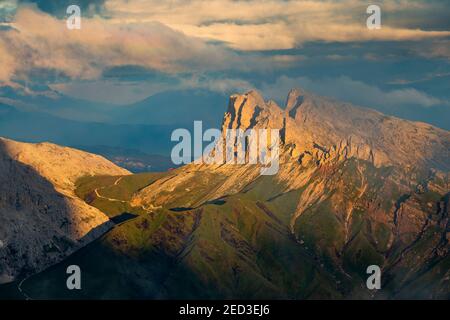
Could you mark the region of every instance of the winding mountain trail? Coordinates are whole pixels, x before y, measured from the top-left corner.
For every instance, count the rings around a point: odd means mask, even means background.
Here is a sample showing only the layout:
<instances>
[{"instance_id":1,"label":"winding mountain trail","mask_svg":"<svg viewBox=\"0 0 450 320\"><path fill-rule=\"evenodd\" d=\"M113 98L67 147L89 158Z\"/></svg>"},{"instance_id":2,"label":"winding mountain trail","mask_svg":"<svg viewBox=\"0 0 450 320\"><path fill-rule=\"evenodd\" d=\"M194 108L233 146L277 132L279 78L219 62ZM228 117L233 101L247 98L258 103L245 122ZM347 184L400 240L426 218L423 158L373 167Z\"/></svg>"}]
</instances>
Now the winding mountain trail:
<instances>
[{"instance_id":1,"label":"winding mountain trail","mask_svg":"<svg viewBox=\"0 0 450 320\"><path fill-rule=\"evenodd\" d=\"M102 186L104 187L96 188L94 191L97 197L103 199L110 201L117 202L125 203L129 203L129 201L127 201L119 199L111 198L103 196L99 193L99 190L102 190L111 186ZM124 177L122 176L116 180L112 186L117 186L122 179Z\"/></svg>"},{"instance_id":2,"label":"winding mountain trail","mask_svg":"<svg viewBox=\"0 0 450 320\"><path fill-rule=\"evenodd\" d=\"M114 183L114 185L118 185L119 183L123 178L123 176L119 177Z\"/></svg>"},{"instance_id":3,"label":"winding mountain trail","mask_svg":"<svg viewBox=\"0 0 450 320\"><path fill-rule=\"evenodd\" d=\"M108 188L112 186L117 186L124 177L123 175L116 180L115 181L112 185L100 187L93 190L95 194L98 198L113 202L118 202L126 204L130 204L130 201L113 198L102 196L99 191ZM145 211L149 212L149 211L162 208L161 206L154 206L150 204L148 206L142 205L136 207L142 208Z\"/></svg>"},{"instance_id":4,"label":"winding mountain trail","mask_svg":"<svg viewBox=\"0 0 450 320\"><path fill-rule=\"evenodd\" d=\"M100 196L99 190L106 188L107 187L103 187L101 188L96 188L94 191L97 197L103 199L110 201L116 202L127 203L129 202L127 201L126 201L118 199L113 198L105 197L101 195Z\"/></svg>"},{"instance_id":5,"label":"winding mountain trail","mask_svg":"<svg viewBox=\"0 0 450 320\"><path fill-rule=\"evenodd\" d=\"M26 300L34 300L27 294L26 294L22 288L23 283L31 277L30 275L29 277L27 277L20 281L17 287L17 288L19 292L25 299Z\"/></svg>"}]
</instances>

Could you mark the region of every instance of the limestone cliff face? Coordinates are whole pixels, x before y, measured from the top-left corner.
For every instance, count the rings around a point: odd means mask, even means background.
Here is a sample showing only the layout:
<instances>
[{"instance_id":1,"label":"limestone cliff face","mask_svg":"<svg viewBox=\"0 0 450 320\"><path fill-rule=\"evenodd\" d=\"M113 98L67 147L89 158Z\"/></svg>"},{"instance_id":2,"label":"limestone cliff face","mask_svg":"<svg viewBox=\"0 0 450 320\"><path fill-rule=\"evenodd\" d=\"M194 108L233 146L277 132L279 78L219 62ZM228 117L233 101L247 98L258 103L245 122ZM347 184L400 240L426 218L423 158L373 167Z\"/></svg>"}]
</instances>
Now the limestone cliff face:
<instances>
[{"instance_id":1,"label":"limestone cliff face","mask_svg":"<svg viewBox=\"0 0 450 320\"><path fill-rule=\"evenodd\" d=\"M338 157L342 159L354 157L372 162L376 167L392 165L419 167L433 167L447 171L450 167L449 159L450 153L450 132L423 123L409 121L388 116L373 110L354 106L312 94L299 89L292 89L288 96L284 111L272 101L266 102L257 91L252 91L242 95L235 95L231 96L228 110L224 117L223 128L239 128L245 130L249 128L276 128L281 130L282 139L285 146L289 146L290 154L301 157L304 161L312 156L321 160L325 160Z\"/></svg>"},{"instance_id":2,"label":"limestone cliff face","mask_svg":"<svg viewBox=\"0 0 450 320\"><path fill-rule=\"evenodd\" d=\"M283 111L275 102L271 101L265 102L262 96L256 91L251 91L243 95L232 95L230 98L228 109L224 116L222 129L239 129L246 130L250 128L273 128L282 129L283 125Z\"/></svg>"},{"instance_id":3,"label":"limestone cliff face","mask_svg":"<svg viewBox=\"0 0 450 320\"><path fill-rule=\"evenodd\" d=\"M97 209L90 206L74 195L75 181L84 175L127 175L128 171L119 167L99 156L76 150L47 143L34 144L22 143L0 138L0 283L12 281L18 276L24 276L39 271L48 266L61 260L72 252L96 238L111 227L108 217Z\"/></svg>"},{"instance_id":4,"label":"limestone cliff face","mask_svg":"<svg viewBox=\"0 0 450 320\"><path fill-rule=\"evenodd\" d=\"M266 102L257 91L251 91L241 95L232 95L222 125L223 132L227 129L272 128L280 130L281 139L280 170L276 178L288 185L290 189L300 188L310 181L311 177L324 165L336 163L353 158L366 161L378 168L385 167L397 167L408 180L416 179L417 174L427 175L430 170L436 170L445 175L450 169L450 132L423 123L409 121L385 115L370 109L362 108L315 95L300 89L293 89L288 95L285 108L281 108L273 101ZM220 187L211 193L210 198L218 197L237 192L259 176L259 165L246 166L228 165L205 165L191 164L173 172L175 176L166 184L162 180L137 194L134 199L134 204L149 203L163 204L158 192L171 192L179 179L182 184L198 171L212 171L228 177Z\"/></svg>"},{"instance_id":5,"label":"limestone cliff face","mask_svg":"<svg viewBox=\"0 0 450 320\"><path fill-rule=\"evenodd\" d=\"M336 156L349 158L353 156L362 159L371 161L376 167L391 165L422 167L433 167L447 171L450 167L449 159L450 153L450 133L427 124L423 123L408 121L384 115L371 109L361 108L304 92L300 89L294 89L289 94L286 105L286 143L294 143L300 152L316 150L319 156L323 158Z\"/></svg>"}]
</instances>

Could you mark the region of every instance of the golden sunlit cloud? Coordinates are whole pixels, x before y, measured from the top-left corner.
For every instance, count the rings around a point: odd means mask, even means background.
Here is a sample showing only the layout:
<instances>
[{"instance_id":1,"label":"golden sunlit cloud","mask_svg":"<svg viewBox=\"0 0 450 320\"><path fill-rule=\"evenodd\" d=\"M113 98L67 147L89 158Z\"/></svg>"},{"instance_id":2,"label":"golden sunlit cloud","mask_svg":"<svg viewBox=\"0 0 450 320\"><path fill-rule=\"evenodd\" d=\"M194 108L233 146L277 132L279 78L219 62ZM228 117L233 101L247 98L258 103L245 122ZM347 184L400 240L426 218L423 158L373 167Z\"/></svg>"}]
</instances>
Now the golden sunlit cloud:
<instances>
[{"instance_id":1,"label":"golden sunlit cloud","mask_svg":"<svg viewBox=\"0 0 450 320\"><path fill-rule=\"evenodd\" d=\"M183 32L188 35L224 42L234 49L245 50L264 50L291 49L309 41L336 41L341 42L379 40L419 40L427 38L443 37L450 36L450 31L428 31L417 29L397 28L390 26L383 26L381 30L372 31L368 30L365 23L367 3L363 1L352 0L336 1L311 1L297 0L291 1L257 0L237 1L231 0L187 1L177 0L168 2L155 0L108 0L105 4L106 10L117 23L132 22L159 21L172 28ZM420 10L426 7L425 3L403 1L383 2L381 8L391 14L401 10Z\"/></svg>"},{"instance_id":2,"label":"golden sunlit cloud","mask_svg":"<svg viewBox=\"0 0 450 320\"><path fill-rule=\"evenodd\" d=\"M56 75L76 79L98 79L106 69L119 66L134 65L167 73L194 72L221 70L248 70L258 68L287 67L306 58L301 55L266 55L255 53L251 60L243 58L239 51L260 51L298 48L307 42L321 41L325 42L406 41L414 41L426 39L442 40L439 46L428 51L435 57L449 57L445 39L450 36L450 31L441 31L401 28L385 25L379 30L368 30L366 26L366 2L353 0L335 1L313 1L295 0L291 1L257 0L238 1L230 0L192 1L176 0L172 1L146 0L106 0L101 15L82 16L82 30L68 30L64 19L59 19L30 5L20 5L13 19L0 32L0 54L2 65L0 72L0 83L10 85L27 80L32 70L49 70ZM411 10L422 10L427 3L417 2L396 1L383 3L382 9L394 13L404 8ZM330 59L342 58L331 54Z\"/></svg>"},{"instance_id":3,"label":"golden sunlit cloud","mask_svg":"<svg viewBox=\"0 0 450 320\"><path fill-rule=\"evenodd\" d=\"M199 39L189 37L158 22L149 22L138 24L124 24L110 23L106 20L99 17L83 19L82 30L67 30L65 21L61 20L28 6L24 6L18 10L10 29L0 32L0 50L2 62L2 71L0 71L0 81L8 83L13 77L18 80L27 79L27 71L38 69L47 69L62 73L67 77L81 79L94 79L99 77L105 68L126 65L134 65L170 73L181 72L190 69L220 69L233 62L234 54L214 45L210 45Z\"/></svg>"}]
</instances>

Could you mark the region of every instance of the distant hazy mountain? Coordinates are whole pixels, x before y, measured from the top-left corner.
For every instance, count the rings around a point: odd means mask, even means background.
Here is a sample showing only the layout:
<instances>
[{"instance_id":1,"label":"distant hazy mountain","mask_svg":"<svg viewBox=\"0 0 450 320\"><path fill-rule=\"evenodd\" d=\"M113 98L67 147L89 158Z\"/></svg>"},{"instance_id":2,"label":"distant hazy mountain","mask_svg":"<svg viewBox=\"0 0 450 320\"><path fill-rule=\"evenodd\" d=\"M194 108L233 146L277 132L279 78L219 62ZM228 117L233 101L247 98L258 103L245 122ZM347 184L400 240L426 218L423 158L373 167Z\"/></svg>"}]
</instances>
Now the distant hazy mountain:
<instances>
[{"instance_id":1,"label":"distant hazy mountain","mask_svg":"<svg viewBox=\"0 0 450 320\"><path fill-rule=\"evenodd\" d=\"M0 103L14 106L19 111L48 114L59 118L81 122L88 122L112 124L169 125L178 127L191 124L195 120L203 120L206 126L216 127L220 125L223 113L226 109L226 96L212 91L204 90L187 90L167 91L155 94L137 103L123 106L77 99L55 92L51 96L26 94L4 86L0 91Z\"/></svg>"},{"instance_id":2,"label":"distant hazy mountain","mask_svg":"<svg viewBox=\"0 0 450 320\"><path fill-rule=\"evenodd\" d=\"M96 146L101 145L113 147L128 148L137 149L150 154L169 154L171 147L170 135L174 128L172 126L154 125L125 125L102 123L73 121L57 117L44 112L36 112L20 111L13 107L4 104L0 104L0 135L21 141L34 142L47 141L63 145L74 146Z\"/></svg>"},{"instance_id":3,"label":"distant hazy mountain","mask_svg":"<svg viewBox=\"0 0 450 320\"><path fill-rule=\"evenodd\" d=\"M52 91L51 96L42 94L31 94L27 93L7 87L2 87L0 90L0 103L13 105L18 111L48 114L62 119L86 122L111 122L111 117L110 112L115 106L109 104L97 102L93 102L81 99L77 99Z\"/></svg>"},{"instance_id":4,"label":"distant hazy mountain","mask_svg":"<svg viewBox=\"0 0 450 320\"><path fill-rule=\"evenodd\" d=\"M17 277L27 276L61 260L81 247L98 237L111 227L108 217L96 208L90 206L75 196L75 183L78 178L88 175L122 175L130 173L99 156L48 143L32 144L20 143L0 137L0 283L11 281Z\"/></svg>"},{"instance_id":5,"label":"distant hazy mountain","mask_svg":"<svg viewBox=\"0 0 450 320\"><path fill-rule=\"evenodd\" d=\"M219 127L223 113L226 109L225 96L205 90L193 90L166 92L154 95L138 103L127 106L114 106L79 100L57 94L56 98L41 96L20 95L15 90L2 88L0 103L0 134L13 139L30 142L48 141L67 146L82 146L87 149L98 146L103 146L118 149L135 149L148 155L169 156L173 144L170 139L172 131L178 128L186 128L191 130L194 120L202 120L204 128ZM166 160L153 157L153 168L167 168ZM119 157L127 157L127 154L117 155Z\"/></svg>"},{"instance_id":6,"label":"distant hazy mountain","mask_svg":"<svg viewBox=\"0 0 450 320\"><path fill-rule=\"evenodd\" d=\"M112 115L114 123L139 124L157 124L185 126L190 125L196 120L202 120L205 127L218 127L221 122L223 114L226 109L226 97L225 95L205 90L181 90L177 91L168 91L156 94L144 100L134 104L113 109Z\"/></svg>"}]
</instances>

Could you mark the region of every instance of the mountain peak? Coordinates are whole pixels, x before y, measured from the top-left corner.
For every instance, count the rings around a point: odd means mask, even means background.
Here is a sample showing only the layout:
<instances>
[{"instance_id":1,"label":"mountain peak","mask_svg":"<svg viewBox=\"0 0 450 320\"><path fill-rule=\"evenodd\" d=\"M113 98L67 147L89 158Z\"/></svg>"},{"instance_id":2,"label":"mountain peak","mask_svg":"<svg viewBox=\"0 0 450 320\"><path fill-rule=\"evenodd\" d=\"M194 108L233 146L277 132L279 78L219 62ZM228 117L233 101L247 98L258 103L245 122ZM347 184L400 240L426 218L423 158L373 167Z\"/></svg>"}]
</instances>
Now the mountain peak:
<instances>
[{"instance_id":1,"label":"mountain peak","mask_svg":"<svg viewBox=\"0 0 450 320\"><path fill-rule=\"evenodd\" d=\"M223 122L223 129L230 128L237 128L245 130L253 127L259 124L267 123L268 118L275 116L282 120L282 109L273 101L266 102L260 93L254 89L244 94L235 94L230 97L227 113L226 111ZM281 128L282 122L270 124Z\"/></svg>"},{"instance_id":2,"label":"mountain peak","mask_svg":"<svg viewBox=\"0 0 450 320\"><path fill-rule=\"evenodd\" d=\"M306 91L299 87L295 87L290 90L287 97L287 101L292 100L294 100L303 95L307 92Z\"/></svg>"},{"instance_id":3,"label":"mountain peak","mask_svg":"<svg viewBox=\"0 0 450 320\"><path fill-rule=\"evenodd\" d=\"M355 106L329 98L316 95L299 88L295 88L290 91L286 101L285 111L272 101L265 102L259 91L253 90L241 95L237 94L231 96L228 108L223 121L223 129L234 128L245 130L249 128L269 128L282 130L282 141L286 144L291 144L296 149L295 154L312 153L316 152L329 154L333 153L338 157L355 157L372 162L375 166L404 165L445 169L449 167L448 160L450 145L450 133L432 126L388 116L374 110Z\"/></svg>"},{"instance_id":4,"label":"mountain peak","mask_svg":"<svg viewBox=\"0 0 450 320\"><path fill-rule=\"evenodd\" d=\"M245 93L246 96L251 97L258 101L264 101L264 99L262 95L258 90L254 89L250 90Z\"/></svg>"}]
</instances>

